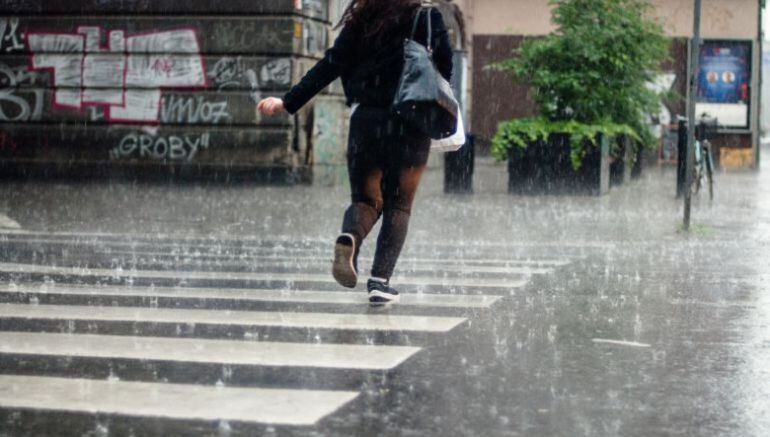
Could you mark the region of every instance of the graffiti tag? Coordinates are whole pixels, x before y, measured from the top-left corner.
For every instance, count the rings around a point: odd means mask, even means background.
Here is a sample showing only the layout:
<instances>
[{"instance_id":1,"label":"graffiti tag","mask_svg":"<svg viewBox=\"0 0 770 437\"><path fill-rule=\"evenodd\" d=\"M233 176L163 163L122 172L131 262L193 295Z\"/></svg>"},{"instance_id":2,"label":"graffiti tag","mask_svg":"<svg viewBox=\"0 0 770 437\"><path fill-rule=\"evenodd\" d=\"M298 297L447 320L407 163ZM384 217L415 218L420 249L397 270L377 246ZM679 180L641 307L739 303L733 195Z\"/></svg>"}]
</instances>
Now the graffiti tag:
<instances>
[{"instance_id":1,"label":"graffiti tag","mask_svg":"<svg viewBox=\"0 0 770 437\"><path fill-rule=\"evenodd\" d=\"M129 158L150 159L164 161L192 161L200 149L208 149L210 141L210 135L206 133L199 135L156 135L132 133L127 135L120 141L119 145L110 151L110 159L115 160Z\"/></svg>"},{"instance_id":2,"label":"graffiti tag","mask_svg":"<svg viewBox=\"0 0 770 437\"><path fill-rule=\"evenodd\" d=\"M211 82L220 91L231 89L248 88L251 92L252 100L257 104L261 98L261 88L270 87L287 87L291 81L291 60L287 58L281 58L270 60L258 68L254 65L251 69L242 57L223 57L208 71L208 76Z\"/></svg>"},{"instance_id":3,"label":"graffiti tag","mask_svg":"<svg viewBox=\"0 0 770 437\"><path fill-rule=\"evenodd\" d=\"M14 17L15 18L0 18L0 50L7 52L20 51L24 49L18 29L19 27L19 19Z\"/></svg>"},{"instance_id":4,"label":"graffiti tag","mask_svg":"<svg viewBox=\"0 0 770 437\"><path fill-rule=\"evenodd\" d=\"M101 48L101 28L84 26L78 28L76 33L27 33L27 40L32 56L32 69L44 69L52 71L55 90L54 105L79 109L89 105L105 106L107 121L140 122L157 123L160 116L162 88L201 88L207 85L198 39L195 31L191 29L163 31L126 37L123 31L109 31L107 48Z\"/></svg>"},{"instance_id":5,"label":"graffiti tag","mask_svg":"<svg viewBox=\"0 0 770 437\"><path fill-rule=\"evenodd\" d=\"M15 122L38 121L42 118L44 99L44 91L40 88L18 88L22 86L29 86L37 84L40 78L37 73L27 71L26 67L11 67L0 61L0 122Z\"/></svg>"},{"instance_id":6,"label":"graffiti tag","mask_svg":"<svg viewBox=\"0 0 770 437\"><path fill-rule=\"evenodd\" d=\"M195 124L199 123L218 124L222 121L232 118L228 112L228 101L211 102L205 101L204 96L190 97L180 97L171 95L164 97L162 102L161 119L161 123L173 123L180 124L184 123Z\"/></svg>"}]
</instances>

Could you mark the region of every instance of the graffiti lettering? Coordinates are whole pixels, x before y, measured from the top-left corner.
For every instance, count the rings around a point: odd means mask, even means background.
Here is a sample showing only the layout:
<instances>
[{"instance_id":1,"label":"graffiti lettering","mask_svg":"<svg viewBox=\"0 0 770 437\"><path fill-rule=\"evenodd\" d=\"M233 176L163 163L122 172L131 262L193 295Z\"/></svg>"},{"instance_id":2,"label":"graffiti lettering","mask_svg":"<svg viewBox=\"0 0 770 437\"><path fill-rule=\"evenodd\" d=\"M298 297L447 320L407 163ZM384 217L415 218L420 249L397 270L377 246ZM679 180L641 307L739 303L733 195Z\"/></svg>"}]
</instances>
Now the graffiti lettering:
<instances>
[{"instance_id":1,"label":"graffiti lettering","mask_svg":"<svg viewBox=\"0 0 770 437\"><path fill-rule=\"evenodd\" d=\"M118 145L110 151L110 159L115 160L129 157L143 159L149 159L165 161L192 161L200 149L205 149L209 147L210 137L208 133L196 136L155 135L131 133L125 136Z\"/></svg>"},{"instance_id":2,"label":"graffiti lettering","mask_svg":"<svg viewBox=\"0 0 770 437\"><path fill-rule=\"evenodd\" d=\"M199 123L218 124L223 120L231 119L227 109L228 105L228 101L212 102L205 101L203 96L191 97L168 96L163 98L161 114L161 123L175 123L180 124L185 123L194 124Z\"/></svg>"},{"instance_id":3,"label":"graffiti lettering","mask_svg":"<svg viewBox=\"0 0 770 437\"><path fill-rule=\"evenodd\" d=\"M80 27L75 34L31 33L26 36L32 55L32 64L34 69L49 69L53 71L55 91L55 105L79 108L88 105L102 105L107 107L106 118L111 121L138 122L159 122L162 88L189 88L206 86L206 79L196 32L189 29L165 31L126 37L122 31L110 31L108 37L109 45L107 49L100 48L101 29L94 27Z\"/></svg>"},{"instance_id":4,"label":"graffiti lettering","mask_svg":"<svg viewBox=\"0 0 770 437\"><path fill-rule=\"evenodd\" d=\"M27 71L26 67L12 67L0 62L0 122L15 122L36 121L41 119L43 111L44 97L44 91L40 88L18 88L23 85L27 86L36 85L41 77L36 73Z\"/></svg>"},{"instance_id":5,"label":"graffiti lettering","mask_svg":"<svg viewBox=\"0 0 770 437\"><path fill-rule=\"evenodd\" d=\"M0 18L0 50L4 50L6 52L20 51L24 49L18 30L19 24L19 19L14 17L15 18Z\"/></svg>"},{"instance_id":6,"label":"graffiti lettering","mask_svg":"<svg viewBox=\"0 0 770 437\"><path fill-rule=\"evenodd\" d=\"M260 88L269 87L287 87L291 80L291 60L287 58L281 58L270 60L260 67L253 65L251 69L241 57L223 57L208 71L208 76L212 84L216 86L219 91L224 91L228 89L237 89L246 88L250 90L252 99L256 104L261 98Z\"/></svg>"},{"instance_id":7,"label":"graffiti lettering","mask_svg":"<svg viewBox=\"0 0 770 437\"><path fill-rule=\"evenodd\" d=\"M240 87L245 76L251 73L256 79L256 74L250 69L246 67L242 57L225 57L217 61L209 71L208 76L212 83L217 86L220 91L228 89Z\"/></svg>"},{"instance_id":8,"label":"graffiti lettering","mask_svg":"<svg viewBox=\"0 0 770 437\"><path fill-rule=\"evenodd\" d=\"M167 59L156 59L151 68L157 74L162 74L168 77L172 74L175 61L172 59L165 58Z\"/></svg>"},{"instance_id":9,"label":"graffiti lettering","mask_svg":"<svg viewBox=\"0 0 770 437\"><path fill-rule=\"evenodd\" d=\"M291 79L291 59L283 58L268 61L260 70L260 80L263 86L289 86Z\"/></svg>"},{"instance_id":10,"label":"graffiti lettering","mask_svg":"<svg viewBox=\"0 0 770 437\"><path fill-rule=\"evenodd\" d=\"M106 116L104 108L96 106L92 106L87 108L87 119L92 122L98 122L106 120Z\"/></svg>"},{"instance_id":11,"label":"graffiti lettering","mask_svg":"<svg viewBox=\"0 0 770 437\"><path fill-rule=\"evenodd\" d=\"M278 48L284 46L289 39L291 28L287 27L283 34L276 32L274 27L265 25L255 26L251 20L234 20L226 26L216 26L211 36L222 45L243 52L254 46L254 41L259 41L266 47L273 47Z\"/></svg>"}]
</instances>

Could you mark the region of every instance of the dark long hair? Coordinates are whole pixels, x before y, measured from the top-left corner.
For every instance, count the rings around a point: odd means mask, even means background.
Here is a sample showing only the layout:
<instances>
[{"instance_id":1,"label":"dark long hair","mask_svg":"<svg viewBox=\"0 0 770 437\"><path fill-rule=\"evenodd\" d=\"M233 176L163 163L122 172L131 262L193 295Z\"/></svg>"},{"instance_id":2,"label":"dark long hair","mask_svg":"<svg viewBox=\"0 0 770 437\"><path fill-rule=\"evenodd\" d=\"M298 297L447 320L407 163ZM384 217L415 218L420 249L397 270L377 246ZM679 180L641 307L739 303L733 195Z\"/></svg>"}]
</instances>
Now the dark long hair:
<instances>
[{"instance_id":1,"label":"dark long hair","mask_svg":"<svg viewBox=\"0 0 770 437\"><path fill-rule=\"evenodd\" d=\"M379 42L390 30L401 24L405 16L410 16L410 12L416 10L421 4L421 0L352 0L343 14L340 22L337 27L350 26L362 34L365 43Z\"/></svg>"}]
</instances>

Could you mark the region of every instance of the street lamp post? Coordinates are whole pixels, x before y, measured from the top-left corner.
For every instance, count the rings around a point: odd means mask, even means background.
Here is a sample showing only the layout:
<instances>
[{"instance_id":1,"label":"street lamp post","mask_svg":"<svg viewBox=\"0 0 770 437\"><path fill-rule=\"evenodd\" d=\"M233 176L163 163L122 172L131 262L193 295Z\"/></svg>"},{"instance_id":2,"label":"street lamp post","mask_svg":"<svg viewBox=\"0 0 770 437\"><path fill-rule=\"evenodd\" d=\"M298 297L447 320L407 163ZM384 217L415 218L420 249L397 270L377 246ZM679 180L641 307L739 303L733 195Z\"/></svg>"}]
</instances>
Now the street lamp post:
<instances>
[{"instance_id":1,"label":"street lamp post","mask_svg":"<svg viewBox=\"0 0 770 437\"><path fill-rule=\"evenodd\" d=\"M689 68L688 74L689 82L689 89L687 105L687 150L685 154L686 158L684 210L684 221L683 226L685 231L689 231L691 222L692 184L693 178L695 131L696 127L695 112L695 103L697 96L698 85L696 76L699 69L699 63L701 40L700 36L701 18L701 0L695 0L694 9L694 25L693 36L691 44Z\"/></svg>"}]
</instances>

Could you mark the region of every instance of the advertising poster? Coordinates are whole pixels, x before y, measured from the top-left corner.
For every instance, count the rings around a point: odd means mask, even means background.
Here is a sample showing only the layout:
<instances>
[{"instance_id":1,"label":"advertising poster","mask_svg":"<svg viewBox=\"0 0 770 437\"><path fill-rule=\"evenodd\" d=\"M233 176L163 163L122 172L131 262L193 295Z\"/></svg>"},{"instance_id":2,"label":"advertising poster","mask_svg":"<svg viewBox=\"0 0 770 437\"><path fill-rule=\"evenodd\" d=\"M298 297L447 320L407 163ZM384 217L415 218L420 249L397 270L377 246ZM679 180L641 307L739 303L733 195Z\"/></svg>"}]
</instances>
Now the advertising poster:
<instances>
[{"instance_id":1,"label":"advertising poster","mask_svg":"<svg viewBox=\"0 0 770 437\"><path fill-rule=\"evenodd\" d=\"M751 65L751 52L752 46L750 41L713 41L705 40L700 51L700 70L698 76L698 97L696 101L696 114L699 119L704 116L717 118L720 126L731 128L749 128Z\"/></svg>"}]
</instances>

